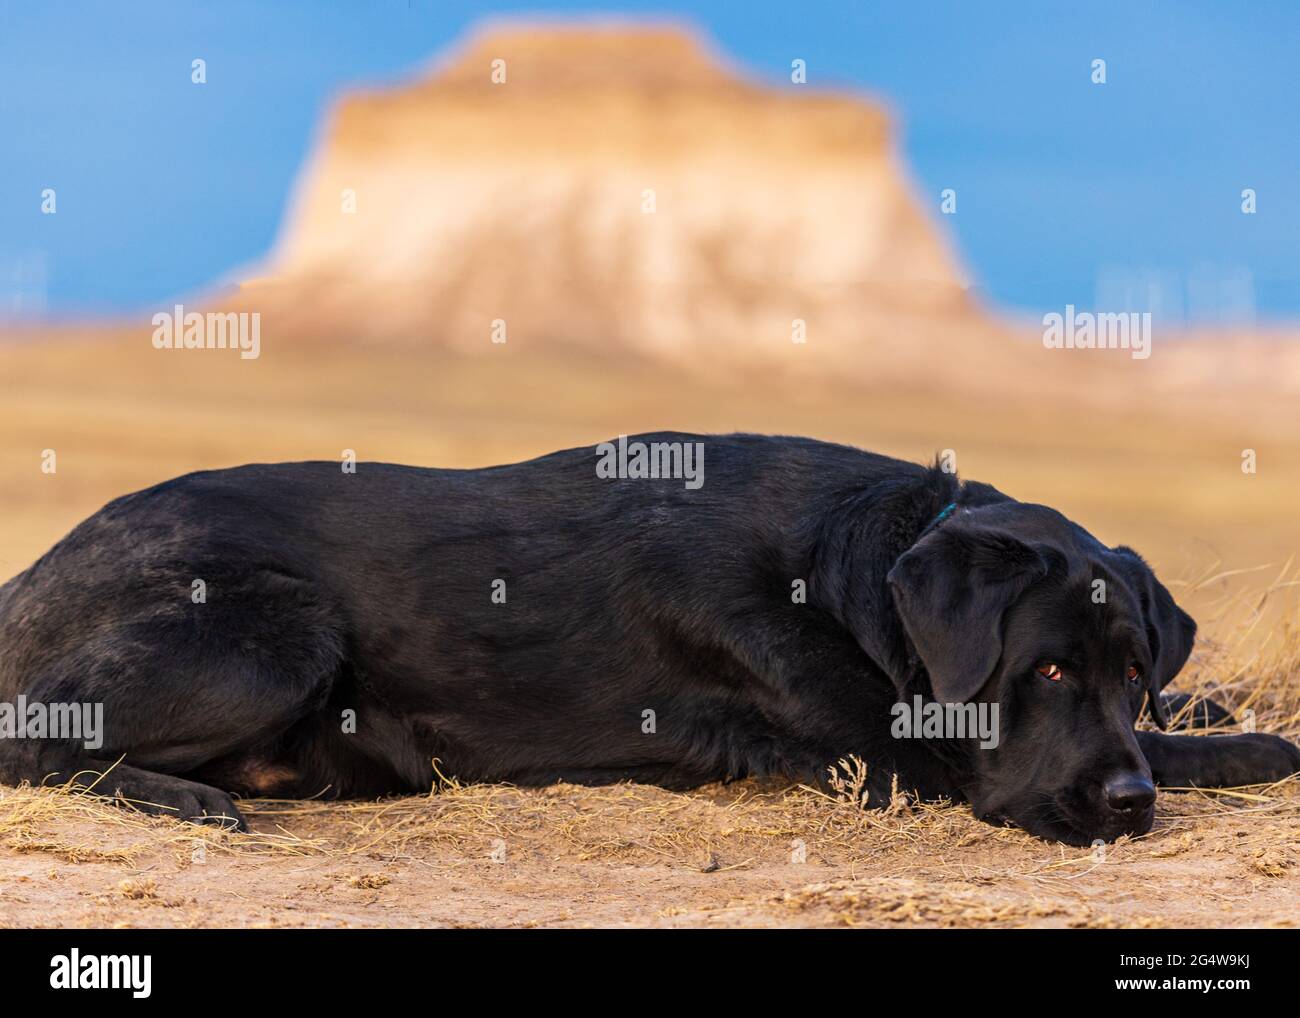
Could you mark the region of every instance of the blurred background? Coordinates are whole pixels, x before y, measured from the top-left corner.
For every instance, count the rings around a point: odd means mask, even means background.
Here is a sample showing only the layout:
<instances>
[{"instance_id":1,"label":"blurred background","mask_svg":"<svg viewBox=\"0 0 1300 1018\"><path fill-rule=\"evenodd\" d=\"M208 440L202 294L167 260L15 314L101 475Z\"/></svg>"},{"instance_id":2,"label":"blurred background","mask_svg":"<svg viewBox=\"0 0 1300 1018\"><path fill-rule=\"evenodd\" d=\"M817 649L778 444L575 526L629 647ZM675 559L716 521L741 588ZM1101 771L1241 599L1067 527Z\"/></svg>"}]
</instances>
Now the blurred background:
<instances>
[{"instance_id":1,"label":"blurred background","mask_svg":"<svg viewBox=\"0 0 1300 1018\"><path fill-rule=\"evenodd\" d=\"M1283 5L1093 3L1079 10L1028 4L762 4L469 5L392 0L372 3L51 3L0 12L0 579L22 570L75 523L112 497L190 470L269 460L359 458L444 466L492 464L647 429L800 433L924 461L952 449L960 474L1061 509L1108 542L1135 545L1203 618L1226 611L1249 626L1289 603L1300 497L1300 294L1295 49L1300 11ZM153 317L183 310L258 314L259 357L218 349L155 349ZM1150 312L1152 353L1045 348L1044 315Z\"/></svg>"}]
</instances>

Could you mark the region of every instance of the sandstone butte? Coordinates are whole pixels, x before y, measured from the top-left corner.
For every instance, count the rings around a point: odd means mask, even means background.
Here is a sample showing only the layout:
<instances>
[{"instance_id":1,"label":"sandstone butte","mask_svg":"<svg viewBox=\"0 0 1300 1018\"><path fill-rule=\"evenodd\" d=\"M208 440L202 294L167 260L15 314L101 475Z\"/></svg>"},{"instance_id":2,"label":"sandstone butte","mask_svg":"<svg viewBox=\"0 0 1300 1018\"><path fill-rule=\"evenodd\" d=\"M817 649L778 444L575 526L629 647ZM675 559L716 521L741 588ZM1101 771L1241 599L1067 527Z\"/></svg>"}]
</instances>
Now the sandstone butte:
<instances>
[{"instance_id":1,"label":"sandstone butte","mask_svg":"<svg viewBox=\"0 0 1300 1018\"><path fill-rule=\"evenodd\" d=\"M882 105L858 95L788 82L789 67L771 68L772 85L742 76L690 30L661 24L494 25L471 35L414 80L393 88L347 91L331 105L298 181L273 251L227 304L262 312L269 343L371 343L486 354L504 337L512 350L571 348L605 356L647 356L715 373L776 366L782 372L851 378L863 382L1021 391L1032 377L1121 405L1136 390L1236 391L1243 384L1290 395L1300 387L1300 346L1290 328L1215 332L1199 343L1181 343L1162 328L1155 341L1159 372L1136 370L1126 351L1043 351L1039 322L1009 319L977 301L946 239L938 194L919 196L899 156L895 126Z\"/></svg>"},{"instance_id":2,"label":"sandstone butte","mask_svg":"<svg viewBox=\"0 0 1300 1018\"><path fill-rule=\"evenodd\" d=\"M503 27L478 33L421 79L395 89L346 93L332 105L262 277L246 285L245 296L274 311L286 331L483 350L502 321L510 343L551 343L686 356L707 346L787 353L801 322L810 343L843 342L869 313L965 314L969 309L962 274L932 219L918 204L899 162L887 112L863 98L818 91L809 85L758 85L732 71L690 32L679 28L611 25L602 27Z\"/></svg>"}]
</instances>

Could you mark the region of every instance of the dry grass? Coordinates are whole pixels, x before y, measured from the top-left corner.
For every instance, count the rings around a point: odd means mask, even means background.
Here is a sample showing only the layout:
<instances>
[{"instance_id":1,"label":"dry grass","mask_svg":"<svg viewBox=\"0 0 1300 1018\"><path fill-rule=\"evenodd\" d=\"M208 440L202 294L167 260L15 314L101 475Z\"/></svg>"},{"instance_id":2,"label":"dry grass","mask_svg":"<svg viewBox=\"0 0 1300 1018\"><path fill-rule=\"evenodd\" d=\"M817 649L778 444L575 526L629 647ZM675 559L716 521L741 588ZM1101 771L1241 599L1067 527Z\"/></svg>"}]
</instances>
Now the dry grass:
<instances>
[{"instance_id":1,"label":"dry grass","mask_svg":"<svg viewBox=\"0 0 1300 1018\"><path fill-rule=\"evenodd\" d=\"M543 789L521 789L500 783L452 787L432 795L391 798L373 802L318 803L260 799L240 803L257 827L273 826L276 833L239 834L131 812L95 796L65 787L5 789L0 801L0 848L17 852L46 852L71 862L136 862L144 853L166 847L189 855L200 845L215 852L278 856L409 857L433 846L472 852L501 841L513 854L539 847L577 861L664 861L681 865L744 857L779 862L803 843L827 861L852 865L873 862L887 843L908 844L936 851L990 841L1033 842L1015 829L991 828L974 820L967 809L944 803L907 803L901 798L886 810L862 810L853 792L837 795L801 785L777 787L744 781L733 786L711 786L693 793L672 793L650 786L625 784L595 788L562 784ZM1300 800L1290 782L1161 798L1161 838L1206 816L1300 816ZM61 827L83 830L92 825L102 847L66 844L57 839ZM288 832L296 825L329 832L306 838ZM1273 835L1261 824L1260 839L1266 843Z\"/></svg>"},{"instance_id":2,"label":"dry grass","mask_svg":"<svg viewBox=\"0 0 1300 1018\"><path fill-rule=\"evenodd\" d=\"M39 787L24 784L16 788L0 788L0 848L20 853L43 852L74 863L84 861L134 863L147 853L164 849L189 856L199 849L227 854L232 852L289 855L304 855L324 849L324 844L282 831L237 834L212 826L195 825L142 813L127 802L118 802L95 793L94 786L81 787L70 781L62 785ZM95 844L86 844L82 838L87 829L95 830ZM60 839L60 831L74 832L69 840Z\"/></svg>"},{"instance_id":3,"label":"dry grass","mask_svg":"<svg viewBox=\"0 0 1300 1018\"><path fill-rule=\"evenodd\" d=\"M1253 729L1300 739L1300 611L1297 606L1300 581L1291 559L1282 566L1232 571L1212 565L1187 582L1169 584L1180 601L1192 600L1204 606L1195 650L1187 668L1177 681L1178 690L1221 703ZM1230 582L1236 577L1274 574L1268 582L1243 588ZM1193 710L1191 703L1174 721Z\"/></svg>"}]
</instances>

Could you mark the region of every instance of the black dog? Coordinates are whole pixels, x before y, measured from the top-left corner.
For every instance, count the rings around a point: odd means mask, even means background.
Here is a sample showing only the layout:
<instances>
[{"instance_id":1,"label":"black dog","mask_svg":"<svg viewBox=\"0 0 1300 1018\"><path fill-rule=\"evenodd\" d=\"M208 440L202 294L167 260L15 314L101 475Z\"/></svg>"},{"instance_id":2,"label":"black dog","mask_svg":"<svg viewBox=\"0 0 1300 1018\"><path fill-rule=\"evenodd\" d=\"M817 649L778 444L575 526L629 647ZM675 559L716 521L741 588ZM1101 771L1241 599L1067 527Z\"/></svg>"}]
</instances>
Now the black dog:
<instances>
[{"instance_id":1,"label":"black dog","mask_svg":"<svg viewBox=\"0 0 1300 1018\"><path fill-rule=\"evenodd\" d=\"M1300 771L1300 750L1274 735L1174 736L1133 729L1145 698L1163 728L1167 709L1160 693L1188 659L1196 627L1134 551L1107 547L1058 513L941 471L806 438L664 434L640 436L612 457L610 447L572 449L516 465L461 471L362 463L352 474L329 462L259 465L189 475L111 502L0 591L0 701L103 704L103 744L92 752L73 739L0 739L0 781L102 780L95 788L186 819L241 818L228 793L357 797L429 789L435 770L469 781L613 783L625 779L679 788L755 774L815 778L848 754L869 763L871 803L887 802L892 779L915 795L969 800L977 816L1075 844L1149 829L1157 785L1231 786L1272 781ZM927 702L998 706L996 749L966 737L895 739L896 706Z\"/></svg>"}]
</instances>

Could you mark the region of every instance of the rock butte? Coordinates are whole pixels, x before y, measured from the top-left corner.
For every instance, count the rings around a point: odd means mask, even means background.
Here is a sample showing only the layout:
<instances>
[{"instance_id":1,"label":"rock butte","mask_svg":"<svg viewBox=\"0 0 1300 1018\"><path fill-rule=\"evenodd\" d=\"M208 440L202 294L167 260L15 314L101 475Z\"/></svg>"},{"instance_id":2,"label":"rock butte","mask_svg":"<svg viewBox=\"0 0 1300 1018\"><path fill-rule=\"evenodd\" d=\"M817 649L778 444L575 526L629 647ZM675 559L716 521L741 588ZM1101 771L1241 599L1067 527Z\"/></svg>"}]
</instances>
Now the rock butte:
<instances>
[{"instance_id":1,"label":"rock butte","mask_svg":"<svg viewBox=\"0 0 1300 1018\"><path fill-rule=\"evenodd\" d=\"M771 87L747 82L723 65L691 33L671 27L499 27L477 35L424 79L397 89L347 94L332 109L318 149L309 161L264 279L246 285L244 297L275 313L284 333L441 345L488 352L493 320L505 321L509 344L551 343L684 356L706 348L789 353L794 319L805 321L809 344L860 334L865 313L969 315L961 273L935 228L914 200L893 150L891 124L882 109L860 98L818 92L810 86Z\"/></svg>"}]
</instances>

